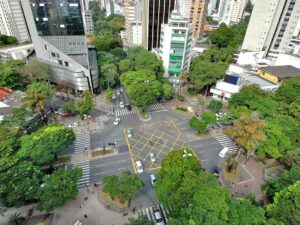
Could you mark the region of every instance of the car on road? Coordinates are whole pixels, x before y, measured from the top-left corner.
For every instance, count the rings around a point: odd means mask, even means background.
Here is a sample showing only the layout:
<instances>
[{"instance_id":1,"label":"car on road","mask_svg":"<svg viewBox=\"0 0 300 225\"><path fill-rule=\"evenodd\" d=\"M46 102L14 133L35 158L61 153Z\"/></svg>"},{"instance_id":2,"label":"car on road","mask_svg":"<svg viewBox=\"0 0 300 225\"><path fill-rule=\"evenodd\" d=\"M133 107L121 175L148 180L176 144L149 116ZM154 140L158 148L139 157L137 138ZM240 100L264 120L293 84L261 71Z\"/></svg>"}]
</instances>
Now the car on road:
<instances>
[{"instance_id":1,"label":"car on road","mask_svg":"<svg viewBox=\"0 0 300 225\"><path fill-rule=\"evenodd\" d=\"M152 186L153 188L157 179L156 175L154 174L150 174L150 182Z\"/></svg>"},{"instance_id":2,"label":"car on road","mask_svg":"<svg viewBox=\"0 0 300 225\"><path fill-rule=\"evenodd\" d=\"M130 138L134 135L133 134L131 130L129 129L127 129L127 137Z\"/></svg>"},{"instance_id":3,"label":"car on road","mask_svg":"<svg viewBox=\"0 0 300 225\"><path fill-rule=\"evenodd\" d=\"M74 114L64 113L60 115L63 117L74 117L75 115Z\"/></svg>"},{"instance_id":4,"label":"car on road","mask_svg":"<svg viewBox=\"0 0 300 225\"><path fill-rule=\"evenodd\" d=\"M136 165L137 173L140 174L144 172L143 167L141 161L136 161Z\"/></svg>"},{"instance_id":5,"label":"car on road","mask_svg":"<svg viewBox=\"0 0 300 225\"><path fill-rule=\"evenodd\" d=\"M155 162L156 161L156 157L155 157L154 153L151 152L149 155L151 162Z\"/></svg>"},{"instance_id":6,"label":"car on road","mask_svg":"<svg viewBox=\"0 0 300 225\"><path fill-rule=\"evenodd\" d=\"M113 93L112 98L113 100L116 99L116 95L117 94Z\"/></svg>"},{"instance_id":7,"label":"car on road","mask_svg":"<svg viewBox=\"0 0 300 225\"><path fill-rule=\"evenodd\" d=\"M219 154L219 157L224 158L225 158L226 155L229 150L229 148L228 147L224 147Z\"/></svg>"},{"instance_id":8,"label":"car on road","mask_svg":"<svg viewBox=\"0 0 300 225\"><path fill-rule=\"evenodd\" d=\"M155 206L153 206L152 209L154 216L155 220L155 224L158 225L165 225L161 212L159 208Z\"/></svg>"},{"instance_id":9,"label":"car on road","mask_svg":"<svg viewBox=\"0 0 300 225\"><path fill-rule=\"evenodd\" d=\"M126 107L128 111L131 111L132 109L131 105L127 104Z\"/></svg>"},{"instance_id":10,"label":"car on road","mask_svg":"<svg viewBox=\"0 0 300 225\"><path fill-rule=\"evenodd\" d=\"M123 92L124 90L124 88L122 87L120 87L120 92Z\"/></svg>"},{"instance_id":11,"label":"car on road","mask_svg":"<svg viewBox=\"0 0 300 225\"><path fill-rule=\"evenodd\" d=\"M120 122L121 119L118 117L116 118L115 119L113 123L114 126L117 126Z\"/></svg>"},{"instance_id":12,"label":"car on road","mask_svg":"<svg viewBox=\"0 0 300 225\"><path fill-rule=\"evenodd\" d=\"M120 102L120 108L124 108L124 103L122 102Z\"/></svg>"},{"instance_id":13,"label":"car on road","mask_svg":"<svg viewBox=\"0 0 300 225\"><path fill-rule=\"evenodd\" d=\"M76 121L75 123L69 124L68 128L69 127L70 128L74 128L79 126L79 125Z\"/></svg>"},{"instance_id":14,"label":"car on road","mask_svg":"<svg viewBox=\"0 0 300 225\"><path fill-rule=\"evenodd\" d=\"M118 89L116 93L118 95L120 95L120 91Z\"/></svg>"}]
</instances>

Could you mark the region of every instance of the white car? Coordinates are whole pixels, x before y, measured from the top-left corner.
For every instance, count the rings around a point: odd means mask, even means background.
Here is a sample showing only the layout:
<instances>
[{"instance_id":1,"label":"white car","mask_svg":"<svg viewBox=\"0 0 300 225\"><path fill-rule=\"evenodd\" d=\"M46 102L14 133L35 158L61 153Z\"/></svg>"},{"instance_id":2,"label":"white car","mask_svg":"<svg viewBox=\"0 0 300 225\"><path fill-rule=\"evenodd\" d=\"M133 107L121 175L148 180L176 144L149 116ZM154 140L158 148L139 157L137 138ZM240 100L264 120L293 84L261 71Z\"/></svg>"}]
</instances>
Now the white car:
<instances>
[{"instance_id":1,"label":"white car","mask_svg":"<svg viewBox=\"0 0 300 225\"><path fill-rule=\"evenodd\" d=\"M154 153L151 152L149 155L151 162L155 162L156 161L156 157L155 157Z\"/></svg>"},{"instance_id":2,"label":"white car","mask_svg":"<svg viewBox=\"0 0 300 225\"><path fill-rule=\"evenodd\" d=\"M118 95L120 95L120 91L118 89L116 93Z\"/></svg>"},{"instance_id":3,"label":"white car","mask_svg":"<svg viewBox=\"0 0 300 225\"><path fill-rule=\"evenodd\" d=\"M120 92L123 92L124 90L124 88L122 87L120 87Z\"/></svg>"},{"instance_id":4,"label":"white car","mask_svg":"<svg viewBox=\"0 0 300 225\"><path fill-rule=\"evenodd\" d=\"M73 123L68 126L69 128L73 128L78 127L78 123L76 122L74 123Z\"/></svg>"},{"instance_id":5,"label":"white car","mask_svg":"<svg viewBox=\"0 0 300 225\"><path fill-rule=\"evenodd\" d=\"M92 116L84 114L83 120L85 120L91 117Z\"/></svg>"},{"instance_id":6,"label":"white car","mask_svg":"<svg viewBox=\"0 0 300 225\"><path fill-rule=\"evenodd\" d=\"M143 167L141 161L136 161L136 165L137 173L140 174L144 172L143 169Z\"/></svg>"},{"instance_id":7,"label":"white car","mask_svg":"<svg viewBox=\"0 0 300 225\"><path fill-rule=\"evenodd\" d=\"M120 102L120 108L124 108L125 107L123 102Z\"/></svg>"},{"instance_id":8,"label":"white car","mask_svg":"<svg viewBox=\"0 0 300 225\"><path fill-rule=\"evenodd\" d=\"M118 116L116 119L115 117L115 121L114 119L113 125L117 126L120 122L120 118Z\"/></svg>"},{"instance_id":9,"label":"white car","mask_svg":"<svg viewBox=\"0 0 300 225\"><path fill-rule=\"evenodd\" d=\"M154 187L155 181L156 183L157 178L155 174L150 174L150 182L153 187Z\"/></svg>"},{"instance_id":10,"label":"white car","mask_svg":"<svg viewBox=\"0 0 300 225\"><path fill-rule=\"evenodd\" d=\"M115 98L116 100L116 95L114 93L112 96L113 101Z\"/></svg>"},{"instance_id":11,"label":"white car","mask_svg":"<svg viewBox=\"0 0 300 225\"><path fill-rule=\"evenodd\" d=\"M133 136L132 132L129 128L127 131L127 137L130 138Z\"/></svg>"}]
</instances>

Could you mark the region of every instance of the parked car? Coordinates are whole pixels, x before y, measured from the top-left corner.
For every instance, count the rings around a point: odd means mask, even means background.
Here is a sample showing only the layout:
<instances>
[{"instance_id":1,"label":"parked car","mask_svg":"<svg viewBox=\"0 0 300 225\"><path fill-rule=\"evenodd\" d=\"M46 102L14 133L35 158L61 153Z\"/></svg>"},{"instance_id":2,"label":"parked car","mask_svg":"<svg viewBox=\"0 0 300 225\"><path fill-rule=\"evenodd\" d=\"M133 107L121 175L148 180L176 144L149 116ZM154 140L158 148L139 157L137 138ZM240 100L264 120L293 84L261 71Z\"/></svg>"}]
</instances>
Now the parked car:
<instances>
[{"instance_id":1,"label":"parked car","mask_svg":"<svg viewBox=\"0 0 300 225\"><path fill-rule=\"evenodd\" d=\"M120 108L124 108L124 103L122 102L120 102Z\"/></svg>"},{"instance_id":2,"label":"parked car","mask_svg":"<svg viewBox=\"0 0 300 225\"><path fill-rule=\"evenodd\" d=\"M141 161L136 161L136 165L137 173L140 174L144 172L143 169L143 167Z\"/></svg>"},{"instance_id":3,"label":"parked car","mask_svg":"<svg viewBox=\"0 0 300 225\"><path fill-rule=\"evenodd\" d=\"M155 220L155 224L158 225L165 225L161 212L159 208L155 206L153 206L152 209L154 216Z\"/></svg>"},{"instance_id":4,"label":"parked car","mask_svg":"<svg viewBox=\"0 0 300 225\"><path fill-rule=\"evenodd\" d=\"M71 124L70 123L68 127L70 128L74 128L79 126L77 122Z\"/></svg>"},{"instance_id":5,"label":"parked car","mask_svg":"<svg viewBox=\"0 0 300 225\"><path fill-rule=\"evenodd\" d=\"M133 134L131 130L129 129L127 129L127 137L130 138L134 135Z\"/></svg>"},{"instance_id":6,"label":"parked car","mask_svg":"<svg viewBox=\"0 0 300 225\"><path fill-rule=\"evenodd\" d=\"M123 92L124 90L124 88L122 87L120 87L120 92Z\"/></svg>"},{"instance_id":7,"label":"parked car","mask_svg":"<svg viewBox=\"0 0 300 225\"><path fill-rule=\"evenodd\" d=\"M150 174L150 182L153 187L154 187L155 183L157 179L156 175L154 174Z\"/></svg>"},{"instance_id":8,"label":"parked car","mask_svg":"<svg viewBox=\"0 0 300 225\"><path fill-rule=\"evenodd\" d=\"M115 119L113 123L114 126L117 126L120 122L120 118L118 117L116 118Z\"/></svg>"},{"instance_id":9,"label":"parked car","mask_svg":"<svg viewBox=\"0 0 300 225\"><path fill-rule=\"evenodd\" d=\"M126 107L128 111L131 111L132 109L131 105L127 104Z\"/></svg>"},{"instance_id":10,"label":"parked car","mask_svg":"<svg viewBox=\"0 0 300 225\"><path fill-rule=\"evenodd\" d=\"M155 162L156 161L156 157L155 157L154 153L151 152L149 155L151 162Z\"/></svg>"},{"instance_id":11,"label":"parked car","mask_svg":"<svg viewBox=\"0 0 300 225\"><path fill-rule=\"evenodd\" d=\"M75 115L74 114L64 113L60 116L65 117L74 117Z\"/></svg>"},{"instance_id":12,"label":"parked car","mask_svg":"<svg viewBox=\"0 0 300 225\"><path fill-rule=\"evenodd\" d=\"M113 92L112 98L113 100L116 99L116 96Z\"/></svg>"},{"instance_id":13,"label":"parked car","mask_svg":"<svg viewBox=\"0 0 300 225\"><path fill-rule=\"evenodd\" d=\"M116 93L118 95L120 95L120 91L118 89Z\"/></svg>"}]
</instances>

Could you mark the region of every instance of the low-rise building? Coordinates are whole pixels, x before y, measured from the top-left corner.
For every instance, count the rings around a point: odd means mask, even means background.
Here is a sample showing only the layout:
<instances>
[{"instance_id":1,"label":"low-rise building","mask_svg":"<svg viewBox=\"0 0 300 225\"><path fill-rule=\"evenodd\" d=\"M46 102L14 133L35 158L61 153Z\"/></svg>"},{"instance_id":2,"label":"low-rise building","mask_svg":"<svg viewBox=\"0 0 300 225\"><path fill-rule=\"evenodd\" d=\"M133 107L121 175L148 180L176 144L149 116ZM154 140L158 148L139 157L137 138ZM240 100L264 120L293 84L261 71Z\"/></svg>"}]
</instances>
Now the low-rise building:
<instances>
[{"instance_id":1,"label":"low-rise building","mask_svg":"<svg viewBox=\"0 0 300 225\"><path fill-rule=\"evenodd\" d=\"M283 66L274 66L262 67L258 69L258 73L260 77L275 84L279 84L284 80L291 78L291 77L300 76L300 69L294 67L289 65L285 65Z\"/></svg>"}]
</instances>

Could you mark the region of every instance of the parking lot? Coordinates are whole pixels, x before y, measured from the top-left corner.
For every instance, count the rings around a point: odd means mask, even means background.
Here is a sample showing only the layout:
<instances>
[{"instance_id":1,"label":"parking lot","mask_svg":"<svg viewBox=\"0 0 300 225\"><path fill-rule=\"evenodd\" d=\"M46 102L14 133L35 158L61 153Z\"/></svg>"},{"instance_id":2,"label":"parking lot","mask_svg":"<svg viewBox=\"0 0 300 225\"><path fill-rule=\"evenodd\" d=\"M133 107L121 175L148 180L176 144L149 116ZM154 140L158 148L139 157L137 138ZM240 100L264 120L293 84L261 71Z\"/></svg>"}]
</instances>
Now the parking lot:
<instances>
[{"instance_id":1,"label":"parking lot","mask_svg":"<svg viewBox=\"0 0 300 225\"><path fill-rule=\"evenodd\" d=\"M126 132L126 128L124 131L127 138L127 142L131 157L134 168L136 169L134 165L136 161L141 161L144 168L144 172L147 172L159 169L162 160L171 150L176 149L180 149L188 146L184 140L181 134L174 121L164 121L158 124L150 123L152 124L146 124L130 129L134 135L128 139ZM154 153L156 161L154 162L150 160L150 153Z\"/></svg>"}]
</instances>

